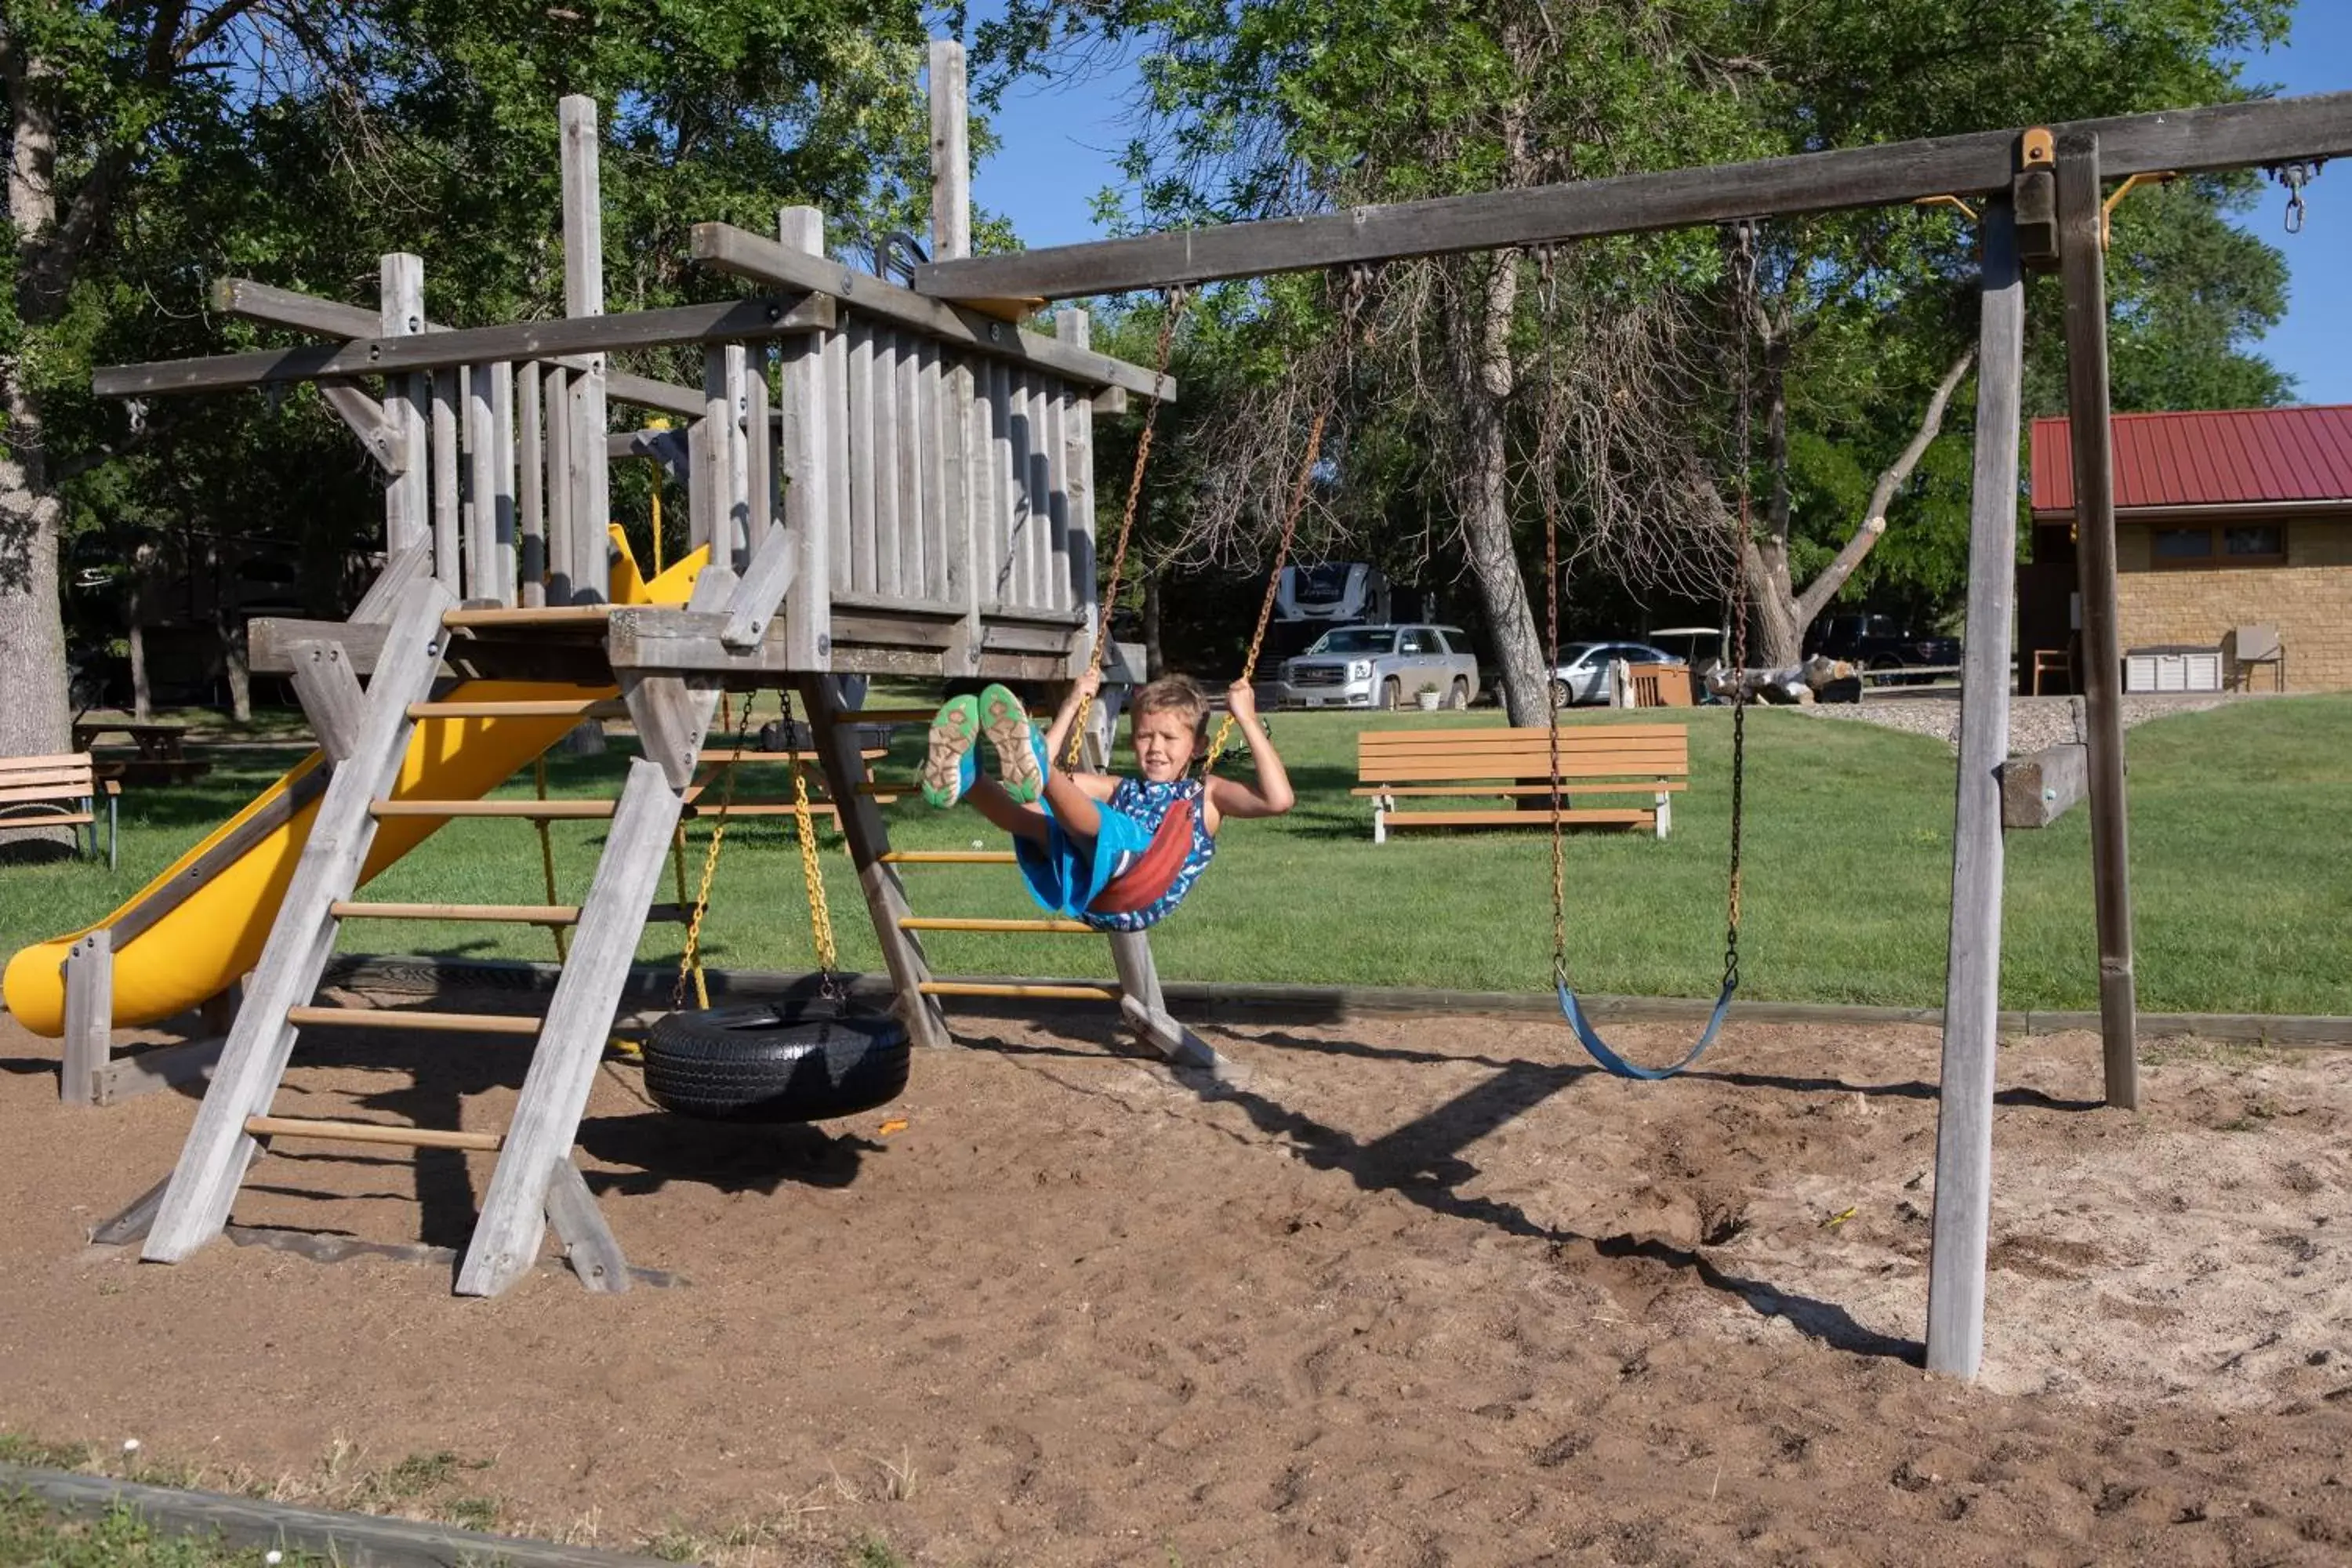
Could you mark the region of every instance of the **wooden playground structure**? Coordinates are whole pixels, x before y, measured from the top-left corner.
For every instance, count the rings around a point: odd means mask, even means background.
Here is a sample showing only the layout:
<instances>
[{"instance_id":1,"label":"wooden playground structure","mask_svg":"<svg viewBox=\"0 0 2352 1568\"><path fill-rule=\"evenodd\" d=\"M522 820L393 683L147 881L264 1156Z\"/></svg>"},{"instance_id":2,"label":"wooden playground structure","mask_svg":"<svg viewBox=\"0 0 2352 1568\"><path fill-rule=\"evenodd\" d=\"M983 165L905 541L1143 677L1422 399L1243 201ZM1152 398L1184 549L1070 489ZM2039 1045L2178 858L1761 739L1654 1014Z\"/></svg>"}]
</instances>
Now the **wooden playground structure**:
<instances>
[{"instance_id":1,"label":"wooden playground structure","mask_svg":"<svg viewBox=\"0 0 2352 1568\"><path fill-rule=\"evenodd\" d=\"M1093 414L1176 390L1162 375L1091 352L1083 310L1061 310L1050 339L1016 325L1047 302L1258 275L1951 197L1975 201L1982 261L1971 568L1927 1337L1929 1368L1972 1377L1981 1352L1990 1173L2025 270L2063 272L2071 405L2077 432L2105 431L2107 403L2103 220L2108 182L2300 162L2352 153L2352 94L2200 109L1412 203L982 258L971 257L961 48L933 45L933 257L904 289L826 258L820 213L787 208L773 239L715 223L694 229L696 258L759 289L736 302L604 314L593 103L563 102L564 318L446 331L423 319L421 261L387 256L378 312L231 281L224 309L336 341L317 346L102 370L100 394L139 397L311 381L360 436L387 479L384 572L348 623L255 622L253 668L290 673L325 753L299 808L316 811L177 1169L144 1203L145 1257L176 1261L218 1234L263 1139L356 1138L495 1152L498 1163L457 1282L460 1293L495 1295L534 1264L551 1217L584 1279L615 1289L627 1273L572 1156L588 1089L723 690L797 692L907 1026L919 1044L949 1044L941 997L1064 994L1032 982L944 980L929 973L900 872L944 856L889 848L858 727L923 720L927 712L853 709L841 684L856 674L1065 680L1087 667L1097 626ZM592 887L570 913L571 953L541 1022L312 1006L341 918L387 912L354 900L380 821L486 814L487 776L466 798L417 796L398 787L410 747L539 725L499 754L523 766L584 716L625 711L640 735ZM513 1124L504 1135L310 1123L268 1114L299 1029L505 1029L535 1042ZM2109 443L2076 440L2103 1024L2110 1104L2137 1103ZM712 552L685 604L610 603L606 529L609 461L658 449L656 434L614 427L612 405L682 416L694 543ZM109 965L153 910L79 941L67 978L68 1086L116 1019ZM1141 934L1112 938L1120 984L1075 988L1110 1002L1171 1059L1215 1070L1216 1055L1169 1016ZM702 344L700 389L612 374L603 356L624 348ZM469 696L501 682L562 688L561 694ZM1107 750L1112 715L1100 712L1089 742Z\"/></svg>"}]
</instances>

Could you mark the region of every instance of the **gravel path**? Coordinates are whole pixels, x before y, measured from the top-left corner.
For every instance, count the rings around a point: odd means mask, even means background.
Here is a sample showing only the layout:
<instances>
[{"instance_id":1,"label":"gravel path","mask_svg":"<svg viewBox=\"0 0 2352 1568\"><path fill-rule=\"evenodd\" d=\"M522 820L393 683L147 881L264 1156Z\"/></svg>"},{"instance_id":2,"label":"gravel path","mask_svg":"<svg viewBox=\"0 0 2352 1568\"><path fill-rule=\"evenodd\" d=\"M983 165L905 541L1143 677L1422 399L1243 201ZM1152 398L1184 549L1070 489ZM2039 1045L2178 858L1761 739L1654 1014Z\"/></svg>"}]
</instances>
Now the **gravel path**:
<instances>
[{"instance_id":1,"label":"gravel path","mask_svg":"<svg viewBox=\"0 0 2352 1568\"><path fill-rule=\"evenodd\" d=\"M1864 702L1811 704L1799 710L1820 718L1862 721L1935 737L1956 748L1960 710L1957 691L1914 697L1874 697ZM2083 739L2080 697L2015 697L2011 699L2011 755L2027 754L2054 745ZM2152 719L2213 708L2243 698L2231 694L2210 693L2126 695L2121 708L2126 729Z\"/></svg>"}]
</instances>

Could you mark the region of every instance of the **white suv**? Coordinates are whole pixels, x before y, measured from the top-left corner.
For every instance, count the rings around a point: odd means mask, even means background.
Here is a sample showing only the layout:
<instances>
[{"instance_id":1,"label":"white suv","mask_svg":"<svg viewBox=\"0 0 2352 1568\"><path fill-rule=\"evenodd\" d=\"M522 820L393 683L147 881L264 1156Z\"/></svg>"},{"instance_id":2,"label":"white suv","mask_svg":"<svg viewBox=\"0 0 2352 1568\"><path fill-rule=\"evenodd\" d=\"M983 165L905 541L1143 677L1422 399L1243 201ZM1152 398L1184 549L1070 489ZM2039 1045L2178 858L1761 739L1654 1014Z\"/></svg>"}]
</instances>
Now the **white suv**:
<instances>
[{"instance_id":1,"label":"white suv","mask_svg":"<svg viewBox=\"0 0 2352 1568\"><path fill-rule=\"evenodd\" d=\"M1413 705L1423 689L1437 692L1442 707L1465 709L1479 689L1479 671L1465 634L1455 627L1411 624L1397 626L1355 626L1332 628L1300 656L1283 662L1273 695L1285 707L1338 707L1392 710Z\"/></svg>"}]
</instances>

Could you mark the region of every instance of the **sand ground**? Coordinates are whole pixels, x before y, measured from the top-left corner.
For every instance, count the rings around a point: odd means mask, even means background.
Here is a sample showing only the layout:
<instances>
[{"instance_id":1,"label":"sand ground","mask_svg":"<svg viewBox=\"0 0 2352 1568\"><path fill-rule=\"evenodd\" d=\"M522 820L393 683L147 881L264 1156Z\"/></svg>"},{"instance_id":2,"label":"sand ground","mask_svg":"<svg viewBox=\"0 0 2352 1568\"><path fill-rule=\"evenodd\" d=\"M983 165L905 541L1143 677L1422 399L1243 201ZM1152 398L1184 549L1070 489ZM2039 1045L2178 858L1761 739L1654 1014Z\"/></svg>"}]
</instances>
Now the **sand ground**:
<instances>
[{"instance_id":1,"label":"sand ground","mask_svg":"<svg viewBox=\"0 0 2352 1568\"><path fill-rule=\"evenodd\" d=\"M2352 1555L2351 1056L2155 1047L2139 1116L2102 1110L2095 1037L2035 1037L2002 1052L1986 1373L1969 1388L1919 1372L1935 1129L1936 1033L1733 1026L1699 1071L1664 1086L1624 1085L1589 1070L1559 1025L1423 1018L1213 1030L1251 1083L1209 1094L1112 1044L1108 1026L960 1025L968 1050L923 1054L900 1103L824 1128L732 1129L678 1122L646 1105L626 1064L599 1074L580 1157L630 1258L679 1282L593 1298L552 1265L493 1302L453 1299L447 1268L363 1254L336 1264L224 1241L172 1268L86 1243L87 1233L168 1170L194 1110L175 1094L92 1110L57 1103L54 1047L0 1018L0 1429L92 1445L123 1465L302 1500L467 1515L499 1529L742 1563L830 1563L862 1538L922 1563L2299 1563ZM488 1171L480 1157L320 1147L257 1163L236 1220L386 1242L462 1245ZM523 1067L507 1044L326 1037L297 1058L281 1110L499 1128ZM1631 1029L1631 1045L1664 1056L1672 1031Z\"/></svg>"}]
</instances>

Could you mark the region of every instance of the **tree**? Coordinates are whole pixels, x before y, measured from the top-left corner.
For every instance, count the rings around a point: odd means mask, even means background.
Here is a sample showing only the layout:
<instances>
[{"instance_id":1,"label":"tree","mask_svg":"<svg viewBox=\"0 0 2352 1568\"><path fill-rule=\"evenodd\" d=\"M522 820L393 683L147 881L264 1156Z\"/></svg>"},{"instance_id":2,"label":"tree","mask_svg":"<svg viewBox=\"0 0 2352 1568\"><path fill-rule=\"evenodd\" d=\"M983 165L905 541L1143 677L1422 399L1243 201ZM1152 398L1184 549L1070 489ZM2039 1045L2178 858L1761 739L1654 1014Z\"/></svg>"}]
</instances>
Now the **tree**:
<instances>
[{"instance_id":1,"label":"tree","mask_svg":"<svg viewBox=\"0 0 2352 1568\"><path fill-rule=\"evenodd\" d=\"M1672 6L1624 0L1494 7L1412 0L1338 8L1279 1L1106 0L1077 7L1017 0L981 41L1008 68L1081 68L1106 49L1139 49L1143 85L1125 213L1139 227L1222 221L2206 102L2243 95L2231 55L2283 35L2292 0L2147 0L2131 6L2049 5L2038 0L1704 0ZM1709 542L1730 525L1728 496L1756 457L1732 449L1734 366L1748 338L1765 449L1745 567L1764 660L1793 662L1806 620L1837 592L1900 583L1947 599L1964 579L1966 497L1940 450L1970 432L1962 390L1972 326L1973 232L1950 214L1896 209L1765 224L1756 297L1743 298L1723 244L1691 234L1597 242L1561 253L1559 300L1537 311L1528 258L1512 252L1383 268L1388 379L1348 414L1350 451L1381 449L1373 426L1415 432L1493 624L1514 722L1541 713L1530 619L1517 569L1531 519L1507 472L1531 448L1529 375L1539 350L1578 395L1562 458L1573 554L1691 595L1723 586ZM2260 288L2235 289L2230 274L2264 272L2217 218L2231 183L2196 180L2164 194L2179 209L2144 279L2118 281L2118 389L2143 377L2243 400L2279 386L2245 344L2265 316ZM1874 549L1876 517L1909 518L1924 548ZM2151 308L2136 321L2126 296L2137 290ZM2144 329L2148 354L2122 346Z\"/></svg>"}]
</instances>

